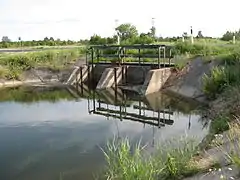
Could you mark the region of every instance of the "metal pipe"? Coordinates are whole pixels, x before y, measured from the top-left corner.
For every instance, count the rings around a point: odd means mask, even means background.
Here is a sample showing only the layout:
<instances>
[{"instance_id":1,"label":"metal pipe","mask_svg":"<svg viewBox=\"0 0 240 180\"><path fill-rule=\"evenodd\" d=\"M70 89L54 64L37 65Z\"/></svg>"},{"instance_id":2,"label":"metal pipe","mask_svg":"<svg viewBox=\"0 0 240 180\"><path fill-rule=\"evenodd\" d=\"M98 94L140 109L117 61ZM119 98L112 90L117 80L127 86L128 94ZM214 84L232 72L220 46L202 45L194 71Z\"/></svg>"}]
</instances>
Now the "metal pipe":
<instances>
[{"instance_id":1,"label":"metal pipe","mask_svg":"<svg viewBox=\"0 0 240 180\"><path fill-rule=\"evenodd\" d=\"M86 65L88 65L88 50L86 50Z\"/></svg>"},{"instance_id":2,"label":"metal pipe","mask_svg":"<svg viewBox=\"0 0 240 180\"><path fill-rule=\"evenodd\" d=\"M139 47L138 51L139 59L138 58L139 64L140 66L141 63L141 59L140 55L141 49Z\"/></svg>"},{"instance_id":3,"label":"metal pipe","mask_svg":"<svg viewBox=\"0 0 240 180\"><path fill-rule=\"evenodd\" d=\"M114 81L115 89L117 86L117 69L118 68L114 67Z\"/></svg>"},{"instance_id":4,"label":"metal pipe","mask_svg":"<svg viewBox=\"0 0 240 180\"><path fill-rule=\"evenodd\" d=\"M164 46L163 51L163 62L164 60L163 64L164 62L164 66L165 68L165 64L166 52L166 48Z\"/></svg>"},{"instance_id":5,"label":"metal pipe","mask_svg":"<svg viewBox=\"0 0 240 180\"><path fill-rule=\"evenodd\" d=\"M158 67L160 70L160 58L161 52L161 48L159 46L158 51Z\"/></svg>"},{"instance_id":6,"label":"metal pipe","mask_svg":"<svg viewBox=\"0 0 240 180\"><path fill-rule=\"evenodd\" d=\"M80 75L81 85L82 87L83 81L83 71L82 73L83 67L81 65L80 70ZM78 81L78 83L79 83L79 82Z\"/></svg>"}]
</instances>

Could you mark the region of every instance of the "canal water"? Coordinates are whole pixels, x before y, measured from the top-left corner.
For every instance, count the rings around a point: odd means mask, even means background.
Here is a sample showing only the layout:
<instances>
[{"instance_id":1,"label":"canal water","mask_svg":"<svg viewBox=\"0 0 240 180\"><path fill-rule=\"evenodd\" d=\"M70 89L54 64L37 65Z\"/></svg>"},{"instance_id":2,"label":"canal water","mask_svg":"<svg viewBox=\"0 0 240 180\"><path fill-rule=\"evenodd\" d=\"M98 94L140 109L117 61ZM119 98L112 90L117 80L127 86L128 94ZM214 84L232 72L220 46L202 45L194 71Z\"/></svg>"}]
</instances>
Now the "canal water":
<instances>
[{"instance_id":1,"label":"canal water","mask_svg":"<svg viewBox=\"0 0 240 180\"><path fill-rule=\"evenodd\" d=\"M90 180L97 178L104 167L105 163L101 147L104 148L108 140L115 138L123 138L128 137L132 143L136 143L141 139L142 143L154 148L158 144L174 137L179 137L184 135L195 136L199 141L208 133L208 123L201 115L201 111L199 111L199 103L183 101L166 94L156 93L143 98L138 95L130 92L125 92L119 89L116 90L112 89L98 92L91 90L86 87L76 88L72 87L64 88L49 88L48 87L23 87L0 89L0 180L75 180L79 179Z\"/></svg>"}]
</instances>

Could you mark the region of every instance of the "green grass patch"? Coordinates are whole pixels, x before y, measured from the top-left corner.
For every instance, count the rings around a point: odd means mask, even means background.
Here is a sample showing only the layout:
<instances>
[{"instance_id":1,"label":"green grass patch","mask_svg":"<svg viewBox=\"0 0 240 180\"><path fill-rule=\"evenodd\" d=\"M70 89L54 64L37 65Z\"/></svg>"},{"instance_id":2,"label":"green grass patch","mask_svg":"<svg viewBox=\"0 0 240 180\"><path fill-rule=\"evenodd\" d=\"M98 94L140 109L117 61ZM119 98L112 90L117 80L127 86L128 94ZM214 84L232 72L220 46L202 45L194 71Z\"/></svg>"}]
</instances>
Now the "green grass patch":
<instances>
[{"instance_id":1,"label":"green grass patch","mask_svg":"<svg viewBox=\"0 0 240 180\"><path fill-rule=\"evenodd\" d=\"M118 141L114 140L110 143L108 143L106 151L103 151L107 162L106 175L105 173L106 179L125 180L131 180L135 179L140 180L151 180L160 179L164 180L169 179L180 179L184 176L192 175L199 170L191 164L190 161L196 152L196 145L194 141L189 139L180 140L180 139L167 142L158 147L154 153L150 154L146 151L145 146L141 146L140 143L136 145L131 146L128 139Z\"/></svg>"}]
</instances>

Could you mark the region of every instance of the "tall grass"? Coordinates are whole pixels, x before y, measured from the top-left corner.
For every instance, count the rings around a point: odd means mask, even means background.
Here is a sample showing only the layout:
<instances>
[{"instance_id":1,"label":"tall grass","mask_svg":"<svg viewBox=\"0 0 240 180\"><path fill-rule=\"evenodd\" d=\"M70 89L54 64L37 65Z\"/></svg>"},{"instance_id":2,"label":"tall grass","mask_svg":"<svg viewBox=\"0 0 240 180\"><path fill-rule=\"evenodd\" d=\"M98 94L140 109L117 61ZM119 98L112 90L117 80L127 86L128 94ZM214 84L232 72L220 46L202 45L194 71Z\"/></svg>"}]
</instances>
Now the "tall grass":
<instances>
[{"instance_id":1,"label":"tall grass","mask_svg":"<svg viewBox=\"0 0 240 180\"><path fill-rule=\"evenodd\" d=\"M222 63L220 66L213 68L210 75L204 75L203 80L203 89L206 94L210 97L216 97L216 95L221 93L227 88L233 86L239 85L240 83L240 53L238 52L234 52L232 53L227 55L221 56Z\"/></svg>"},{"instance_id":2,"label":"tall grass","mask_svg":"<svg viewBox=\"0 0 240 180\"><path fill-rule=\"evenodd\" d=\"M128 139L123 139L125 140L117 141L115 140L107 145L107 150L103 151L105 155L107 162L106 174L106 179L111 180L137 180L174 179L178 179L184 176L189 175L197 171L197 168L190 164L190 161L196 151L196 145L194 141L190 140L183 140L171 141L171 143L162 144L161 146L158 146L155 152L151 154L147 153L145 146L141 146L140 143L132 147Z\"/></svg>"},{"instance_id":3,"label":"tall grass","mask_svg":"<svg viewBox=\"0 0 240 180\"><path fill-rule=\"evenodd\" d=\"M189 54L205 56L213 56L223 54L227 54L234 51L235 49L239 49L239 46L237 45L233 46L227 45L223 45L204 43L196 43L192 44L188 42L182 43L182 42L180 43L176 43L174 47L174 53L177 54Z\"/></svg>"},{"instance_id":4,"label":"tall grass","mask_svg":"<svg viewBox=\"0 0 240 180\"><path fill-rule=\"evenodd\" d=\"M42 66L49 67L55 69L59 69L64 67L67 63L75 61L79 58L79 56L83 54L85 50L84 48L75 48L77 49L57 50L41 51L28 53L24 53L4 54L0 55L0 66L4 67L8 71L4 73L0 73L0 77L4 78L13 79L17 79L23 71L28 70L26 69Z\"/></svg>"}]
</instances>

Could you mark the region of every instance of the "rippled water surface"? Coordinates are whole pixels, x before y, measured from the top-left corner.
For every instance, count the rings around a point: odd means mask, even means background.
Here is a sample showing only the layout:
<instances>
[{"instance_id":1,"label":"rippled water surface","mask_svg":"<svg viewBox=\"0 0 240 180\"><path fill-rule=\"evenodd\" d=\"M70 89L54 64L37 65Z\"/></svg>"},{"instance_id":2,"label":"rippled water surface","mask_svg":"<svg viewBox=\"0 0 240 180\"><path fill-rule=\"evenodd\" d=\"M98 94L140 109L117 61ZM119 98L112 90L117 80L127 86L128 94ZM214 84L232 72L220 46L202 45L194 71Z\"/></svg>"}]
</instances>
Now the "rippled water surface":
<instances>
[{"instance_id":1,"label":"rippled water surface","mask_svg":"<svg viewBox=\"0 0 240 180\"><path fill-rule=\"evenodd\" d=\"M152 148L158 142L164 141L173 137L180 136L186 134L197 136L201 139L206 135L208 126L198 110L198 104L181 101L168 95L160 93L153 94L146 97L141 97L135 94L121 91L120 89L97 92L90 90L86 87L82 89L68 88L19 87L19 88L0 89L0 180L75 180L79 179L90 180L99 175L104 165L104 157L99 147L105 147L107 141L115 136L119 138L129 137L133 143L140 140Z\"/></svg>"}]
</instances>

